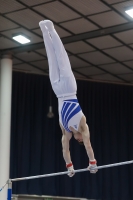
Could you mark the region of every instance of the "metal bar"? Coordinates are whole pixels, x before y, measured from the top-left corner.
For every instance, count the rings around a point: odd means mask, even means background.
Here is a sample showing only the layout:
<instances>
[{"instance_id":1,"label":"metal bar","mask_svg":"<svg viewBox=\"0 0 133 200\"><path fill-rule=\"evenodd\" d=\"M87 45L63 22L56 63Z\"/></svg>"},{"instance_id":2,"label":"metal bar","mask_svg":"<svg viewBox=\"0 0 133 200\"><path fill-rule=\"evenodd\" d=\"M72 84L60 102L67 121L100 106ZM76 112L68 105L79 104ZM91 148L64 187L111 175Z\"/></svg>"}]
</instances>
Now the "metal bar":
<instances>
[{"instance_id":1,"label":"metal bar","mask_svg":"<svg viewBox=\"0 0 133 200\"><path fill-rule=\"evenodd\" d=\"M82 40L90 39L93 38L103 36L120 32L130 30L133 28L133 22L129 22L131 23L128 23L112 27L100 29L100 30L93 31L85 33L78 34L73 36L69 36L64 38L62 38L62 42L65 44L66 44ZM42 42L38 43L29 45L22 46L13 48L5 49L0 50L0 55L10 52L12 52L12 54L15 54L28 51L31 51L44 48L44 42Z\"/></svg>"},{"instance_id":2,"label":"metal bar","mask_svg":"<svg viewBox=\"0 0 133 200\"><path fill-rule=\"evenodd\" d=\"M12 196L12 183L10 178L8 181L8 185L7 196L7 200L11 200Z\"/></svg>"},{"instance_id":3,"label":"metal bar","mask_svg":"<svg viewBox=\"0 0 133 200\"><path fill-rule=\"evenodd\" d=\"M64 171L66 172L61 172L48 174L33 176L19 178L11 179L12 182L24 180L34 179L48 177L61 175L68 174L68 171ZM129 164L132 164L133 162L133 160L129 161L123 162L111 164L100 166L99 166L93 169L100 169L113 167L118 166ZM88 171L88 168L86 168L84 169L73 170L75 171L75 173L81 172Z\"/></svg>"},{"instance_id":4,"label":"metal bar","mask_svg":"<svg viewBox=\"0 0 133 200\"><path fill-rule=\"evenodd\" d=\"M4 189L7 184L7 182L0 188L0 192Z\"/></svg>"}]
</instances>

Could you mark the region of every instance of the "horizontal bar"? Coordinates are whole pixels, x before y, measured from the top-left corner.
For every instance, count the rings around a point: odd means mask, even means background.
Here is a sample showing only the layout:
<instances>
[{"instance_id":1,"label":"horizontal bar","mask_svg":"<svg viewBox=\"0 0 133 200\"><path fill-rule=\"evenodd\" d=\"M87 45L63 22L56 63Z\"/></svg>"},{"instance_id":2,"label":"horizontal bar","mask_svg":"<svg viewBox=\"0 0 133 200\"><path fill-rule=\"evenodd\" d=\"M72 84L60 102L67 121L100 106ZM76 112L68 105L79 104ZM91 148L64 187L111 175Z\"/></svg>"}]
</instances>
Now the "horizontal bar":
<instances>
[{"instance_id":1,"label":"horizontal bar","mask_svg":"<svg viewBox=\"0 0 133 200\"><path fill-rule=\"evenodd\" d=\"M62 39L64 45L65 44L75 42L83 40L85 40L98 37L104 36L117 33L119 32L128 31L126 30L131 30L133 26L133 22L129 22L131 23L127 23L111 27L103 28L104 29L100 29L93 31L79 34L73 35L75 36L70 36Z\"/></svg>"},{"instance_id":2,"label":"horizontal bar","mask_svg":"<svg viewBox=\"0 0 133 200\"><path fill-rule=\"evenodd\" d=\"M11 179L12 182L26 180L41 178L55 176L61 175L68 174L68 171L64 171L66 172L61 172L48 174L33 176L19 178ZM110 164L96 167L93 169L100 169L113 167L118 166L129 164L132 164L133 162L133 160L129 161L127 161L118 163ZM74 170L75 173L81 172L88 171L88 168L84 168L86 169L82 169Z\"/></svg>"}]
</instances>

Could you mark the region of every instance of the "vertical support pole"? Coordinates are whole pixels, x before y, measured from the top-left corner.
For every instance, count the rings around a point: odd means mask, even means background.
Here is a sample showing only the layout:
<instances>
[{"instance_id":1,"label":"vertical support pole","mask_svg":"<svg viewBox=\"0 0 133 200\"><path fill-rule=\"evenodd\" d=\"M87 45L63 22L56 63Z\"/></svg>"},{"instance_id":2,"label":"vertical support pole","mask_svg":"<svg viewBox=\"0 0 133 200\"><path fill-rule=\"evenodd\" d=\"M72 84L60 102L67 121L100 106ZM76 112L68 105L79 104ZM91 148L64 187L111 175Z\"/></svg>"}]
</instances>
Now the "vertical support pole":
<instances>
[{"instance_id":1,"label":"vertical support pole","mask_svg":"<svg viewBox=\"0 0 133 200\"><path fill-rule=\"evenodd\" d=\"M3 185L9 178L10 160L10 136L11 118L11 98L12 80L12 62L11 55L3 55L3 56L0 63L1 67L0 82L0 185ZM7 194L6 190L2 190L4 191L0 192L0 200L4 200L7 199Z\"/></svg>"},{"instance_id":2,"label":"vertical support pole","mask_svg":"<svg viewBox=\"0 0 133 200\"><path fill-rule=\"evenodd\" d=\"M7 196L7 200L11 200L12 196L12 183L10 178L8 181L8 187Z\"/></svg>"}]
</instances>

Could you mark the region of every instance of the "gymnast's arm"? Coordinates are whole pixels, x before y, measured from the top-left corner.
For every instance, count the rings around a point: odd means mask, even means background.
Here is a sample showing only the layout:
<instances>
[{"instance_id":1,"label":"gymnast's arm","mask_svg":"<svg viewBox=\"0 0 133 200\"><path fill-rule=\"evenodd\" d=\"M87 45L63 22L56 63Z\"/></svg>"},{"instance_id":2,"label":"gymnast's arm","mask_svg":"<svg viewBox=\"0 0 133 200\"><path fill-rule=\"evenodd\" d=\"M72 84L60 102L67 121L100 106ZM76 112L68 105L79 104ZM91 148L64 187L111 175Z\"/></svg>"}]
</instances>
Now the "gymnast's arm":
<instances>
[{"instance_id":1,"label":"gymnast's arm","mask_svg":"<svg viewBox=\"0 0 133 200\"><path fill-rule=\"evenodd\" d=\"M74 175L75 174L73 165L71 159L69 147L69 142L72 136L72 133L67 132L63 129L61 125L60 126L62 130L62 146L63 156L66 163L66 167L68 171L68 175L69 177L73 177Z\"/></svg>"},{"instance_id":2,"label":"gymnast's arm","mask_svg":"<svg viewBox=\"0 0 133 200\"><path fill-rule=\"evenodd\" d=\"M63 157L66 163L66 165L70 163L72 163L70 153L69 146L69 142L72 136L72 134L71 136L69 132L69 135L66 135L66 133L63 133L62 136L62 147Z\"/></svg>"},{"instance_id":3,"label":"gymnast's arm","mask_svg":"<svg viewBox=\"0 0 133 200\"><path fill-rule=\"evenodd\" d=\"M90 134L88 126L86 123L86 119L84 115L81 121L81 125L80 127L83 140L84 145L89 159L89 169L91 173L96 173L97 171L98 170L93 170L94 167L97 167L96 163L97 165L97 163L95 159L93 150L91 145L90 138Z\"/></svg>"},{"instance_id":4,"label":"gymnast's arm","mask_svg":"<svg viewBox=\"0 0 133 200\"><path fill-rule=\"evenodd\" d=\"M85 146L87 154L89 158L89 165L88 169L90 170L90 173L95 173L99 170L93 168L97 167L97 162L94 156L94 153L91 145L90 138L90 134L88 126L86 123L86 119L85 118L84 122L81 133L82 133L83 142Z\"/></svg>"},{"instance_id":5,"label":"gymnast's arm","mask_svg":"<svg viewBox=\"0 0 133 200\"><path fill-rule=\"evenodd\" d=\"M88 126L85 122L85 120L81 126L81 132L83 140L84 145L88 156L89 158L89 160L94 160L95 158L94 159L94 154L91 144L90 139L90 135Z\"/></svg>"}]
</instances>

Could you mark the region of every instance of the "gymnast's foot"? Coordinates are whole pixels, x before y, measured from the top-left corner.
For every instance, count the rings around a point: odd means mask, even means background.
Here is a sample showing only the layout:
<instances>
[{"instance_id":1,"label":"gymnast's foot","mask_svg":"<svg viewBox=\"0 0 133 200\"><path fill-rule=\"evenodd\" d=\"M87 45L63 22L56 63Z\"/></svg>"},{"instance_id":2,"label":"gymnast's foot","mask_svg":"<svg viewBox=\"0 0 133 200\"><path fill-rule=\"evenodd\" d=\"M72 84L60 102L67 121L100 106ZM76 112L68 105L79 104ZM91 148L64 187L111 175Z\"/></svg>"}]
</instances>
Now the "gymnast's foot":
<instances>
[{"instance_id":1,"label":"gymnast's foot","mask_svg":"<svg viewBox=\"0 0 133 200\"><path fill-rule=\"evenodd\" d=\"M42 32L48 31L47 27L45 25L44 21L40 21L39 24L40 27Z\"/></svg>"},{"instance_id":2,"label":"gymnast's foot","mask_svg":"<svg viewBox=\"0 0 133 200\"><path fill-rule=\"evenodd\" d=\"M53 31L54 29L54 25L52 21L48 20L44 20L44 23L46 27L47 27L49 31Z\"/></svg>"}]
</instances>

